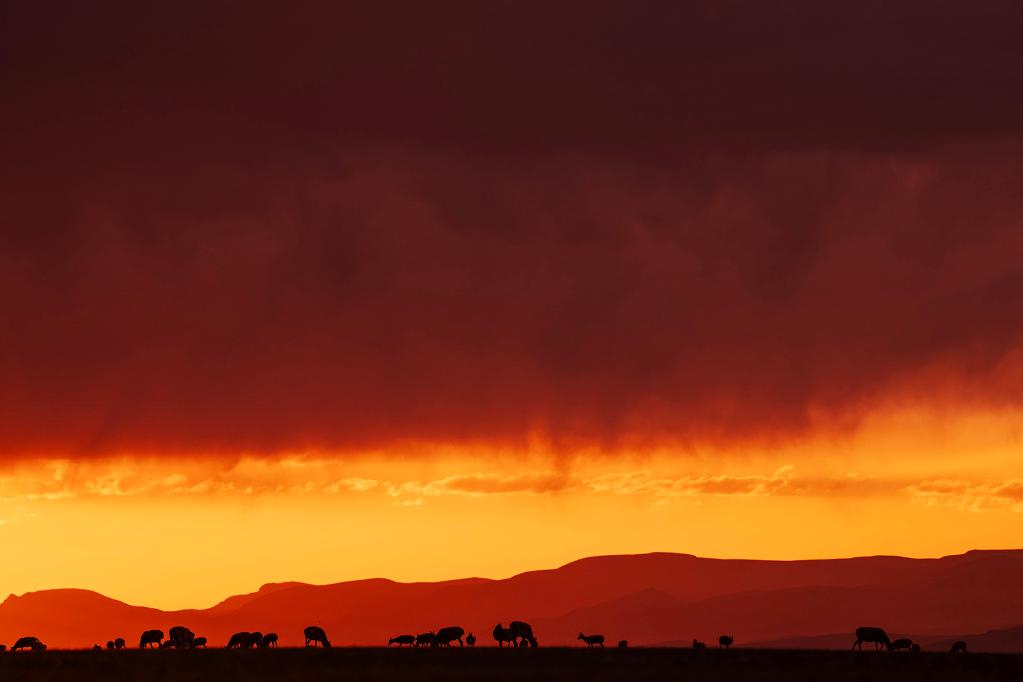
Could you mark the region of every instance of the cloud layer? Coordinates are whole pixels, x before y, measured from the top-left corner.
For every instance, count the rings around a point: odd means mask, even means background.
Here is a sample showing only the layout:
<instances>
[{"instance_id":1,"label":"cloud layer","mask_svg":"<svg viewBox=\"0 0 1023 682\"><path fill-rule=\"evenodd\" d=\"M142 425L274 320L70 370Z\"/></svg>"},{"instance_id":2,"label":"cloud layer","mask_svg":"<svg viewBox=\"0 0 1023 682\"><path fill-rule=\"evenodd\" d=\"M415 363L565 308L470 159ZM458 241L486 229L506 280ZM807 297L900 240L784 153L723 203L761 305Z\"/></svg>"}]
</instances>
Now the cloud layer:
<instances>
[{"instance_id":1,"label":"cloud layer","mask_svg":"<svg viewBox=\"0 0 1023 682\"><path fill-rule=\"evenodd\" d=\"M53 14L20 7L3 23L4 80L16 105L3 111L0 279L0 429L3 455L220 454L376 448L411 442L519 445L539 434L559 448L787 439L817 428L844 427L882 400L1007 405L1021 399L1020 333L1023 329L1023 49L1013 32L1022 11L1014 3L936 3L928 11L863 2L788 5L786 11L696 3L581 3L534 10L517 3L454 4L447 8L298 6L284 17L254 3L243 16L215 3L174 5L173 14L111 4Z\"/></svg>"}]
</instances>

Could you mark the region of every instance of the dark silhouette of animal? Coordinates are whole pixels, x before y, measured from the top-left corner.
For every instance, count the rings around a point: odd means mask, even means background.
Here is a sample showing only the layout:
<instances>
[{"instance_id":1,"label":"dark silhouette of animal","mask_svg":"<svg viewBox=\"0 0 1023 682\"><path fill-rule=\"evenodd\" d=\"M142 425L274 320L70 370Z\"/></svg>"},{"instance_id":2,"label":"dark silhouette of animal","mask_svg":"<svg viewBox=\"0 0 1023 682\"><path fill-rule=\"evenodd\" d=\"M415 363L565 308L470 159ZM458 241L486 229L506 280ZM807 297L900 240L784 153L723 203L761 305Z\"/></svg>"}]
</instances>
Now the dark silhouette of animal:
<instances>
[{"instance_id":1,"label":"dark silhouette of animal","mask_svg":"<svg viewBox=\"0 0 1023 682\"><path fill-rule=\"evenodd\" d=\"M511 628L504 628L502 624L498 623L493 630L493 636L501 648L505 642L509 642L512 646L516 646L516 641L515 636Z\"/></svg>"},{"instance_id":2,"label":"dark silhouette of animal","mask_svg":"<svg viewBox=\"0 0 1023 682\"><path fill-rule=\"evenodd\" d=\"M887 634L882 628L876 627L860 627L856 629L856 640L852 648L862 650L863 642L874 643L876 652L882 645L890 651L892 649L892 645Z\"/></svg>"},{"instance_id":3,"label":"dark silhouette of animal","mask_svg":"<svg viewBox=\"0 0 1023 682\"><path fill-rule=\"evenodd\" d=\"M94 644L92 648L92 651L101 651L104 649L98 644Z\"/></svg>"},{"instance_id":4,"label":"dark silhouette of animal","mask_svg":"<svg viewBox=\"0 0 1023 682\"><path fill-rule=\"evenodd\" d=\"M628 641L626 640L621 640L617 643L618 648L627 648L628 646Z\"/></svg>"},{"instance_id":5,"label":"dark silhouette of animal","mask_svg":"<svg viewBox=\"0 0 1023 682\"><path fill-rule=\"evenodd\" d=\"M207 645L207 641L208 641L206 637L196 637L193 641L193 647L201 647L205 648Z\"/></svg>"},{"instance_id":6,"label":"dark silhouette of animal","mask_svg":"<svg viewBox=\"0 0 1023 682\"><path fill-rule=\"evenodd\" d=\"M330 648L331 644L327 638L325 631L320 626L309 626L304 629L304 632L306 646L315 646L317 643L324 648Z\"/></svg>"},{"instance_id":7,"label":"dark silhouette of animal","mask_svg":"<svg viewBox=\"0 0 1023 682\"><path fill-rule=\"evenodd\" d=\"M476 643L477 639L471 631L466 637L466 643L470 648L474 648Z\"/></svg>"},{"instance_id":8,"label":"dark silhouette of animal","mask_svg":"<svg viewBox=\"0 0 1023 682\"><path fill-rule=\"evenodd\" d=\"M154 629L144 631L140 637L139 648L156 648L160 647L164 637L162 630Z\"/></svg>"},{"instance_id":9,"label":"dark silhouette of animal","mask_svg":"<svg viewBox=\"0 0 1023 682\"><path fill-rule=\"evenodd\" d=\"M168 633L168 640L172 641L175 648L188 648L192 646L195 636L193 632L184 626L173 626Z\"/></svg>"},{"instance_id":10,"label":"dark silhouette of animal","mask_svg":"<svg viewBox=\"0 0 1023 682\"><path fill-rule=\"evenodd\" d=\"M177 643L173 640L167 639L160 644L160 648L173 648L177 647Z\"/></svg>"},{"instance_id":11,"label":"dark silhouette of animal","mask_svg":"<svg viewBox=\"0 0 1023 682\"><path fill-rule=\"evenodd\" d=\"M400 647L406 644L411 647L415 645L416 637L412 635L405 634L390 638L388 642L388 647L396 643Z\"/></svg>"},{"instance_id":12,"label":"dark silhouette of animal","mask_svg":"<svg viewBox=\"0 0 1023 682\"><path fill-rule=\"evenodd\" d=\"M528 643L533 648L537 648L537 642L534 636L531 625L522 621L512 621L509 625L509 629L515 638L519 640L519 647Z\"/></svg>"},{"instance_id":13,"label":"dark silhouette of animal","mask_svg":"<svg viewBox=\"0 0 1023 682\"><path fill-rule=\"evenodd\" d=\"M950 653L954 654L967 652L967 647L966 642L961 640L956 640L953 644L950 650Z\"/></svg>"},{"instance_id":14,"label":"dark silhouette of animal","mask_svg":"<svg viewBox=\"0 0 1023 682\"><path fill-rule=\"evenodd\" d=\"M914 653L919 653L921 650L921 646L917 643L913 643L911 647L911 652Z\"/></svg>"},{"instance_id":15,"label":"dark silhouette of animal","mask_svg":"<svg viewBox=\"0 0 1023 682\"><path fill-rule=\"evenodd\" d=\"M248 648L251 632L243 631L232 634L226 647L227 649L238 648Z\"/></svg>"},{"instance_id":16,"label":"dark silhouette of animal","mask_svg":"<svg viewBox=\"0 0 1023 682\"><path fill-rule=\"evenodd\" d=\"M734 642L734 636L730 635L720 635L719 638L719 648L728 649Z\"/></svg>"},{"instance_id":17,"label":"dark silhouette of animal","mask_svg":"<svg viewBox=\"0 0 1023 682\"><path fill-rule=\"evenodd\" d=\"M911 639L907 638L898 638L891 643L891 650L894 651L903 650L903 649L908 651L911 650L913 643Z\"/></svg>"},{"instance_id":18,"label":"dark silhouette of animal","mask_svg":"<svg viewBox=\"0 0 1023 682\"><path fill-rule=\"evenodd\" d=\"M114 640L114 647L119 650L126 648L126 643L123 637L119 637Z\"/></svg>"},{"instance_id":19,"label":"dark silhouette of animal","mask_svg":"<svg viewBox=\"0 0 1023 682\"><path fill-rule=\"evenodd\" d=\"M588 648L597 645L603 648L605 639L604 635L599 634L595 635L585 635L581 631L576 639L583 641L587 644Z\"/></svg>"},{"instance_id":20,"label":"dark silhouette of animal","mask_svg":"<svg viewBox=\"0 0 1023 682\"><path fill-rule=\"evenodd\" d=\"M44 651L47 649L47 645L38 641L31 645L31 651Z\"/></svg>"},{"instance_id":21,"label":"dark silhouette of animal","mask_svg":"<svg viewBox=\"0 0 1023 682\"><path fill-rule=\"evenodd\" d=\"M692 643L692 648L695 650L706 650L706 643L694 639Z\"/></svg>"},{"instance_id":22,"label":"dark silhouette of animal","mask_svg":"<svg viewBox=\"0 0 1023 682\"><path fill-rule=\"evenodd\" d=\"M278 643L279 637L277 633L271 632L264 635L259 645L264 648L274 648L278 647Z\"/></svg>"},{"instance_id":23,"label":"dark silhouette of animal","mask_svg":"<svg viewBox=\"0 0 1023 682\"><path fill-rule=\"evenodd\" d=\"M453 641L458 641L460 648L464 646L463 638L465 633L464 629L458 626L449 626L438 629L432 644L433 647L446 646L450 646Z\"/></svg>"},{"instance_id":24,"label":"dark silhouette of animal","mask_svg":"<svg viewBox=\"0 0 1023 682\"><path fill-rule=\"evenodd\" d=\"M114 650L115 649L115 645L113 641L109 639L106 643L106 649L110 650Z\"/></svg>"},{"instance_id":25,"label":"dark silhouette of animal","mask_svg":"<svg viewBox=\"0 0 1023 682\"><path fill-rule=\"evenodd\" d=\"M25 649L37 650L37 645L41 644L40 640L36 637L32 636L20 637L11 648L11 651L17 651Z\"/></svg>"},{"instance_id":26,"label":"dark silhouette of animal","mask_svg":"<svg viewBox=\"0 0 1023 682\"><path fill-rule=\"evenodd\" d=\"M435 639L436 635L432 631L427 633L421 633L416 636L415 641L415 646L417 647L431 646Z\"/></svg>"},{"instance_id":27,"label":"dark silhouette of animal","mask_svg":"<svg viewBox=\"0 0 1023 682\"><path fill-rule=\"evenodd\" d=\"M262 633L257 631L250 633L248 640L246 643L245 648L255 648L261 646L262 641L263 637Z\"/></svg>"}]
</instances>

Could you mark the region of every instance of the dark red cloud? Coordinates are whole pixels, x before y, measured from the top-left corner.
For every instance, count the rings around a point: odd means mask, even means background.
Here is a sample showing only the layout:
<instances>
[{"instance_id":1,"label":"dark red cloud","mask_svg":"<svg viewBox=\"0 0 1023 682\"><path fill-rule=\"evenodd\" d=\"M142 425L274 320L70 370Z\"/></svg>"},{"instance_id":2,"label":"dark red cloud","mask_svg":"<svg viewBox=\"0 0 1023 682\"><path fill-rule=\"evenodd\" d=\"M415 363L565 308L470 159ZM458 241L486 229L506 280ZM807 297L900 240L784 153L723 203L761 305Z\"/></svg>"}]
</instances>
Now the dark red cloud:
<instances>
[{"instance_id":1,"label":"dark red cloud","mask_svg":"<svg viewBox=\"0 0 1023 682\"><path fill-rule=\"evenodd\" d=\"M936 366L974 402L1017 401L1020 386L997 376L1019 344L1023 318L1023 48L1017 36L1023 13L1017 3L787 3L783 8L722 3L495 3L248 6L209 2L155 9L124 3L65 8L7 7L0 17L5 108L1 115L0 428L5 453L222 452L381 447L403 440L518 442L535 431L564 443L767 438L801 433L811 411L842 416L906 386L907 377Z\"/></svg>"}]
</instances>

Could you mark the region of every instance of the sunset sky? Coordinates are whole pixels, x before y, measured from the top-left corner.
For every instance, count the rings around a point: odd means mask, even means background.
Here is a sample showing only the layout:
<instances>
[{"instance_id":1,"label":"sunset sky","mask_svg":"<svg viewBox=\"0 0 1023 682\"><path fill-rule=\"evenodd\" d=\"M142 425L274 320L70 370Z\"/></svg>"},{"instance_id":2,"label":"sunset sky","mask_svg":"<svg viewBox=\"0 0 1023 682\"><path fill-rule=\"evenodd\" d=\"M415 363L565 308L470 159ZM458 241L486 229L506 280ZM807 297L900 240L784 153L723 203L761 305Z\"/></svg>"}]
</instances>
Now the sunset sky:
<instances>
[{"instance_id":1,"label":"sunset sky","mask_svg":"<svg viewBox=\"0 0 1023 682\"><path fill-rule=\"evenodd\" d=\"M969 549L1020 547L1023 527L1023 8L1015 2L570 2L172 3L25 3L0 9L0 543L0 594L77 586L153 607L199 607L274 580L325 582L377 576L406 580L508 575L596 554L674 551L717 557L794 558L884 554L939 556Z\"/></svg>"}]
</instances>

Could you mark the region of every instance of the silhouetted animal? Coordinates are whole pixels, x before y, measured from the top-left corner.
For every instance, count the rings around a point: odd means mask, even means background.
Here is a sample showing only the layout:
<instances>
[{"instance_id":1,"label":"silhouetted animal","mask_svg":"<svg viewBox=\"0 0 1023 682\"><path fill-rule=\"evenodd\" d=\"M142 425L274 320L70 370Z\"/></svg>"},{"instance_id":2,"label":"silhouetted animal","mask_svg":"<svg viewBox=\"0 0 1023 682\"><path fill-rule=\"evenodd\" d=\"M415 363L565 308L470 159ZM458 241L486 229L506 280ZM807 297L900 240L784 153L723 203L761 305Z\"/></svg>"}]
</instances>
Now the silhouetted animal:
<instances>
[{"instance_id":1,"label":"silhouetted animal","mask_svg":"<svg viewBox=\"0 0 1023 682\"><path fill-rule=\"evenodd\" d=\"M205 648L207 645L207 637L196 637L193 641L193 647L201 647Z\"/></svg>"},{"instance_id":2,"label":"silhouetted animal","mask_svg":"<svg viewBox=\"0 0 1023 682\"><path fill-rule=\"evenodd\" d=\"M101 651L104 649L98 644L94 644L92 648L93 651Z\"/></svg>"},{"instance_id":3,"label":"silhouetted animal","mask_svg":"<svg viewBox=\"0 0 1023 682\"><path fill-rule=\"evenodd\" d=\"M702 650L706 649L706 643L694 639L692 643L692 648L695 650Z\"/></svg>"},{"instance_id":4,"label":"silhouetted animal","mask_svg":"<svg viewBox=\"0 0 1023 682\"><path fill-rule=\"evenodd\" d=\"M953 654L960 653L967 653L967 647L966 642L961 640L956 640L953 644L949 652Z\"/></svg>"},{"instance_id":5,"label":"silhouetted animal","mask_svg":"<svg viewBox=\"0 0 1023 682\"><path fill-rule=\"evenodd\" d=\"M390 646L397 643L399 647L401 647L406 644L410 646L414 646L416 641L416 636L406 634L390 638L388 644Z\"/></svg>"},{"instance_id":6,"label":"silhouetted animal","mask_svg":"<svg viewBox=\"0 0 1023 682\"><path fill-rule=\"evenodd\" d=\"M304 632L306 646L314 646L318 643L325 648L330 648L331 645L323 629L318 626L309 626L304 629Z\"/></svg>"},{"instance_id":7,"label":"silhouetted animal","mask_svg":"<svg viewBox=\"0 0 1023 682\"><path fill-rule=\"evenodd\" d=\"M436 635L432 631L427 633L421 633L416 636L415 643L415 647L431 646L435 639Z\"/></svg>"},{"instance_id":8,"label":"silhouetted animal","mask_svg":"<svg viewBox=\"0 0 1023 682\"><path fill-rule=\"evenodd\" d=\"M913 643L911 647L911 652L914 653L918 653L922 650L921 649L920 645L916 643Z\"/></svg>"},{"instance_id":9,"label":"silhouetted animal","mask_svg":"<svg viewBox=\"0 0 1023 682\"><path fill-rule=\"evenodd\" d=\"M466 643L470 648L474 648L476 643L477 639L471 631L466 637Z\"/></svg>"},{"instance_id":10,"label":"silhouetted animal","mask_svg":"<svg viewBox=\"0 0 1023 682\"><path fill-rule=\"evenodd\" d=\"M730 635L720 635L719 638L719 648L723 648L728 649L734 642L734 636Z\"/></svg>"},{"instance_id":11,"label":"silhouetted animal","mask_svg":"<svg viewBox=\"0 0 1023 682\"><path fill-rule=\"evenodd\" d=\"M250 633L249 638L245 646L247 648L253 648L258 647L261 645L263 637L262 633L257 631Z\"/></svg>"},{"instance_id":12,"label":"silhouetted animal","mask_svg":"<svg viewBox=\"0 0 1023 682\"><path fill-rule=\"evenodd\" d=\"M603 648L605 639L604 635L599 634L595 635L586 635L580 632L577 639L585 642L589 648L595 645L598 645Z\"/></svg>"},{"instance_id":13,"label":"silhouetted animal","mask_svg":"<svg viewBox=\"0 0 1023 682\"><path fill-rule=\"evenodd\" d=\"M913 643L911 639L907 638L901 638L894 640L891 644L891 650L896 651L904 649L908 651L911 650Z\"/></svg>"},{"instance_id":14,"label":"silhouetted animal","mask_svg":"<svg viewBox=\"0 0 1023 682\"><path fill-rule=\"evenodd\" d=\"M174 640L168 639L161 643L160 648L174 648L178 645Z\"/></svg>"},{"instance_id":15,"label":"silhouetted animal","mask_svg":"<svg viewBox=\"0 0 1023 682\"><path fill-rule=\"evenodd\" d=\"M856 629L856 640L852 648L862 650L862 644L865 642L870 642L875 644L875 650L878 650L882 645L890 651L892 646L887 634L882 628L876 627L860 627Z\"/></svg>"},{"instance_id":16,"label":"silhouetted animal","mask_svg":"<svg viewBox=\"0 0 1023 682\"><path fill-rule=\"evenodd\" d=\"M173 626L168 633L168 639L173 642L175 648L188 648L192 646L195 636L193 632L184 626Z\"/></svg>"},{"instance_id":17,"label":"silhouetted animal","mask_svg":"<svg viewBox=\"0 0 1023 682\"><path fill-rule=\"evenodd\" d=\"M516 646L515 634L513 632L510 628L504 628L502 624L500 623L493 628L493 636L501 648L505 642L509 642L512 646Z\"/></svg>"},{"instance_id":18,"label":"silhouetted animal","mask_svg":"<svg viewBox=\"0 0 1023 682\"><path fill-rule=\"evenodd\" d=\"M163 631L156 629L144 631L140 637L139 648L145 648L149 647L156 648L161 645L163 638Z\"/></svg>"},{"instance_id":19,"label":"silhouetted animal","mask_svg":"<svg viewBox=\"0 0 1023 682\"><path fill-rule=\"evenodd\" d=\"M509 625L509 629L513 634L514 637L520 639L519 646L523 645L527 642L533 648L537 648L537 642L534 636L531 625L522 621L512 621Z\"/></svg>"},{"instance_id":20,"label":"silhouetted animal","mask_svg":"<svg viewBox=\"0 0 1023 682\"><path fill-rule=\"evenodd\" d=\"M243 631L232 634L226 647L227 649L238 648L247 648L248 646L251 633Z\"/></svg>"},{"instance_id":21,"label":"silhouetted animal","mask_svg":"<svg viewBox=\"0 0 1023 682\"><path fill-rule=\"evenodd\" d=\"M464 647L463 637L465 633L464 629L458 626L447 626L439 629L435 636L432 646L436 647L441 646L450 646L451 642L455 641L459 642L460 647Z\"/></svg>"},{"instance_id":22,"label":"silhouetted animal","mask_svg":"<svg viewBox=\"0 0 1023 682\"><path fill-rule=\"evenodd\" d=\"M124 638L119 637L114 640L114 645L115 649L123 649L127 646Z\"/></svg>"},{"instance_id":23,"label":"silhouetted animal","mask_svg":"<svg viewBox=\"0 0 1023 682\"><path fill-rule=\"evenodd\" d=\"M114 650L115 648L114 642L112 640L108 640L106 644L106 649L110 650Z\"/></svg>"},{"instance_id":24,"label":"silhouetted animal","mask_svg":"<svg viewBox=\"0 0 1023 682\"><path fill-rule=\"evenodd\" d=\"M47 649L47 645L41 642L36 641L31 647L31 651L44 651Z\"/></svg>"},{"instance_id":25,"label":"silhouetted animal","mask_svg":"<svg viewBox=\"0 0 1023 682\"><path fill-rule=\"evenodd\" d=\"M266 634L262 637L262 641L260 642L260 646L264 648L276 648L278 644L279 637L277 633L271 632Z\"/></svg>"},{"instance_id":26,"label":"silhouetted animal","mask_svg":"<svg viewBox=\"0 0 1023 682\"><path fill-rule=\"evenodd\" d=\"M11 651L16 651L26 649L36 650L37 645L41 644L40 640L36 637L32 636L20 637L11 648Z\"/></svg>"},{"instance_id":27,"label":"silhouetted animal","mask_svg":"<svg viewBox=\"0 0 1023 682\"><path fill-rule=\"evenodd\" d=\"M626 640L621 640L617 643L618 648L627 648L628 646L628 641Z\"/></svg>"}]
</instances>

